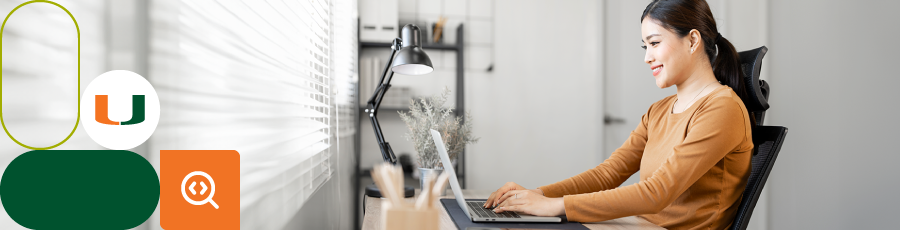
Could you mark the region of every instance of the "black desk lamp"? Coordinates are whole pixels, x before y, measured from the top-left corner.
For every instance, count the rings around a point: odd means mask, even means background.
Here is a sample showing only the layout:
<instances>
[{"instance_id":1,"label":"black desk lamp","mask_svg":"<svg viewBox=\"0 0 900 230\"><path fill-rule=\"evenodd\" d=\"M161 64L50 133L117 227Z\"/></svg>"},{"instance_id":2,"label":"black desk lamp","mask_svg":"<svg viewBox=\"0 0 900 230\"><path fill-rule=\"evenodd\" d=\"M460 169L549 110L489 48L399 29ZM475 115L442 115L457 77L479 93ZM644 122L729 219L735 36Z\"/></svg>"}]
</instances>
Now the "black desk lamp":
<instances>
[{"instance_id":1,"label":"black desk lamp","mask_svg":"<svg viewBox=\"0 0 900 230\"><path fill-rule=\"evenodd\" d=\"M377 142L384 160L386 162L396 165L397 159L388 142L386 142L377 118L377 111L387 90L391 87L390 82L394 73L399 73L405 75L421 75L433 72L433 66L431 61L427 54L421 49L421 37L419 28L415 25L411 24L406 24L401 31L401 38L395 38L391 46L392 51L391 56L382 74L379 84L371 98L368 100L365 112L367 112L371 121ZM366 187L365 195L375 197L381 197L381 193L374 184ZM414 196L414 189L409 186L404 186L404 197L410 197Z\"/></svg>"}]
</instances>

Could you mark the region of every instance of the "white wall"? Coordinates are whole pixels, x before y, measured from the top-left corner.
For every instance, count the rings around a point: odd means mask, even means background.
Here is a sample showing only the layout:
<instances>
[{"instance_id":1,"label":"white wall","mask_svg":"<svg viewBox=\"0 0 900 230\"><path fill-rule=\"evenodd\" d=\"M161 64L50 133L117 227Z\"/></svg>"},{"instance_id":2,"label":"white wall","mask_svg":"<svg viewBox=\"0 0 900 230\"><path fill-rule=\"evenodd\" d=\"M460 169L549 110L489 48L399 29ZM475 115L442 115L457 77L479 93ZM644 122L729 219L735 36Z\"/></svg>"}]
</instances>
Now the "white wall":
<instances>
[{"instance_id":1,"label":"white wall","mask_svg":"<svg viewBox=\"0 0 900 230\"><path fill-rule=\"evenodd\" d=\"M896 88L900 82L894 68L900 60L896 56L900 49L892 40L900 36L894 15L900 6L899 1L828 1L796 0L794 1L770 1L770 60L772 92L767 124L787 126L790 130L768 183L771 188L771 229L896 229L896 219L900 214L900 184L895 170L900 159L896 146L900 124L895 117L899 111L896 106L900 93Z\"/></svg>"},{"instance_id":2,"label":"white wall","mask_svg":"<svg viewBox=\"0 0 900 230\"><path fill-rule=\"evenodd\" d=\"M552 1L528 1L498 0L495 4L495 69L491 75L467 75L467 103L475 120L475 133L482 137L481 141L467 148L467 167L471 188L493 190L510 180L530 188L553 183L592 168L602 161L601 123L602 103L598 103L602 95L599 61L600 5L595 1L569 1L564 4Z\"/></svg>"}]
</instances>

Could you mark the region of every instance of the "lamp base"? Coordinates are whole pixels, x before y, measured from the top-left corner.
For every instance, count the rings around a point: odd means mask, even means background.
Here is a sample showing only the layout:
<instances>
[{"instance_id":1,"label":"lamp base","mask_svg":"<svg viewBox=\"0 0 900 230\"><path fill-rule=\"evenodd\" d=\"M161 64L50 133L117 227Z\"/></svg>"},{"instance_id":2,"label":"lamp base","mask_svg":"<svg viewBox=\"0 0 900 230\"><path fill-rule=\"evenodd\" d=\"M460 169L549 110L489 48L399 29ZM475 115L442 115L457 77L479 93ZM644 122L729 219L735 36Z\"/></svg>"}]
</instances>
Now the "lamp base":
<instances>
[{"instance_id":1,"label":"lamp base","mask_svg":"<svg viewBox=\"0 0 900 230\"><path fill-rule=\"evenodd\" d=\"M377 198L381 198L383 196L382 195L379 188L373 183L373 184L367 186L365 190L365 195L368 196ZM404 197L407 198L412 197L415 195L414 188L410 186L404 186Z\"/></svg>"}]
</instances>

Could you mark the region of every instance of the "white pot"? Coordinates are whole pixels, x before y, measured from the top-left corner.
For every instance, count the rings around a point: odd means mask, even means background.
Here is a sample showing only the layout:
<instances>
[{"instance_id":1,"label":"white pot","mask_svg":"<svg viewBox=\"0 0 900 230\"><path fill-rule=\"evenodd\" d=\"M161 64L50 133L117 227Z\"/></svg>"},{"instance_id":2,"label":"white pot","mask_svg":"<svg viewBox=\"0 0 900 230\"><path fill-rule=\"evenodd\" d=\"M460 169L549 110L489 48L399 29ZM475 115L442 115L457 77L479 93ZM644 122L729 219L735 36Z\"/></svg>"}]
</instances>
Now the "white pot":
<instances>
[{"instance_id":1,"label":"white pot","mask_svg":"<svg viewBox=\"0 0 900 230\"><path fill-rule=\"evenodd\" d=\"M443 173L443 169L435 169L423 168L419 168L419 172L420 190L424 188L425 180L428 176L433 174L435 179L442 173ZM448 187L444 186L445 190L441 191L440 196L446 196L446 191Z\"/></svg>"}]
</instances>

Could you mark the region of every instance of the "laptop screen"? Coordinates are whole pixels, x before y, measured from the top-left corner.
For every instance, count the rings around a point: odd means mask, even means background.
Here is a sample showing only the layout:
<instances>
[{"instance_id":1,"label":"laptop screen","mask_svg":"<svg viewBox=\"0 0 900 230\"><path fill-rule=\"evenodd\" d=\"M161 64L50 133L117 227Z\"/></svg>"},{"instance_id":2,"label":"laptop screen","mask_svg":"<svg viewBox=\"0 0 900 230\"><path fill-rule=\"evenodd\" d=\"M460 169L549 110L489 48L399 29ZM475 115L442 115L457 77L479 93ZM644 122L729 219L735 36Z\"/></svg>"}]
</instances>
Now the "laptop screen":
<instances>
[{"instance_id":1,"label":"laptop screen","mask_svg":"<svg viewBox=\"0 0 900 230\"><path fill-rule=\"evenodd\" d=\"M456 174L451 161L447 152L446 148L443 143L442 138L439 132L433 129L429 131L431 131L432 137L435 143L435 146L441 159L445 171L450 174L449 181L451 188L454 194L456 200L459 206L471 220L471 216L469 212L463 196L462 191L459 185Z\"/></svg>"}]
</instances>

